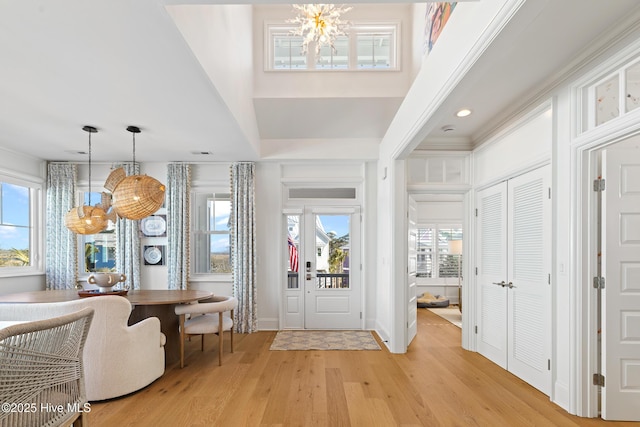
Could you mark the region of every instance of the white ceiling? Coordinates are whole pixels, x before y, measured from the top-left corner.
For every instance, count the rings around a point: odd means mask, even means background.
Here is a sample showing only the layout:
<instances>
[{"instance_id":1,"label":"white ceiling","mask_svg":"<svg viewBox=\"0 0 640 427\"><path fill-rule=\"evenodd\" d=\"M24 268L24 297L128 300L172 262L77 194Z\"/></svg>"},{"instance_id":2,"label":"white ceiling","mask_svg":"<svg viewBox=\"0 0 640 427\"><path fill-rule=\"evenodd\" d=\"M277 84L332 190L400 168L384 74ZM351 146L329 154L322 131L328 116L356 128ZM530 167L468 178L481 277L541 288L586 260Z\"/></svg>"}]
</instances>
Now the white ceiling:
<instances>
[{"instance_id":1,"label":"white ceiling","mask_svg":"<svg viewBox=\"0 0 640 427\"><path fill-rule=\"evenodd\" d=\"M143 131L137 138L137 159L143 161L184 161L257 160L260 154L241 120L234 116L201 64L197 60L169 15L162 0L114 0L110 1L64 0L0 0L0 146L48 160L83 160L86 156L69 153L86 150L86 134L80 129L87 124L96 126L101 130L94 138L94 161L128 160L131 156L131 135L125 130L128 125L138 125ZM525 104L540 87L546 85L586 47L601 40L617 28L615 24L637 10L640 4L634 0L599 1L595 0L529 0L436 114L425 123L413 142L423 148L442 144L443 138L471 145L500 122L511 107ZM381 97L335 97L319 98L299 96L253 100L259 140L381 138L403 98L396 95ZM453 118L453 113L460 106L470 107L475 113L465 120ZM440 127L452 123L457 130L444 134ZM213 156L195 156L194 151L214 152ZM190 1L172 1L171 4L186 4Z\"/></svg>"}]
</instances>

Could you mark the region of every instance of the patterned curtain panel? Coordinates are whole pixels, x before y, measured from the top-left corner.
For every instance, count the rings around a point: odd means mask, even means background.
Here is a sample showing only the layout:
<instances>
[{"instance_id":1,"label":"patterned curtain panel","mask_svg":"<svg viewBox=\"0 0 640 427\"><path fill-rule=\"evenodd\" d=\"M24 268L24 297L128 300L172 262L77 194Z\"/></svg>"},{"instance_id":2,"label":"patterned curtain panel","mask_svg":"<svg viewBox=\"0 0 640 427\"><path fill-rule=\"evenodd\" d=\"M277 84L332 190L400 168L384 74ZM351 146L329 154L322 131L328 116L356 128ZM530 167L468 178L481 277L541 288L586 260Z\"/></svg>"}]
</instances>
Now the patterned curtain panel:
<instances>
[{"instance_id":1,"label":"patterned curtain panel","mask_svg":"<svg viewBox=\"0 0 640 427\"><path fill-rule=\"evenodd\" d=\"M115 225L116 241L116 272L125 274L127 278L124 285L125 289L140 289L140 247L139 224L138 220L131 220L122 218L118 218ZM131 175L139 174L139 164L127 163L114 166L117 167L123 167L128 176Z\"/></svg>"},{"instance_id":2,"label":"patterned curtain panel","mask_svg":"<svg viewBox=\"0 0 640 427\"><path fill-rule=\"evenodd\" d=\"M233 288L234 294L239 303L236 312L236 330L241 333L250 333L257 330L256 289L256 259L254 194L255 190L254 176L255 167L254 163L234 163L231 167L231 248Z\"/></svg>"},{"instance_id":3,"label":"patterned curtain panel","mask_svg":"<svg viewBox=\"0 0 640 427\"><path fill-rule=\"evenodd\" d=\"M190 204L191 166L187 164L168 164L166 201L167 211L167 241L168 289L187 289L189 276L190 228Z\"/></svg>"},{"instance_id":4,"label":"patterned curtain panel","mask_svg":"<svg viewBox=\"0 0 640 427\"><path fill-rule=\"evenodd\" d=\"M66 228L64 221L65 215L75 204L77 172L76 164L60 163L48 163L46 198L46 250L45 257L46 289L72 289L76 287L78 266L77 253L77 236Z\"/></svg>"}]
</instances>

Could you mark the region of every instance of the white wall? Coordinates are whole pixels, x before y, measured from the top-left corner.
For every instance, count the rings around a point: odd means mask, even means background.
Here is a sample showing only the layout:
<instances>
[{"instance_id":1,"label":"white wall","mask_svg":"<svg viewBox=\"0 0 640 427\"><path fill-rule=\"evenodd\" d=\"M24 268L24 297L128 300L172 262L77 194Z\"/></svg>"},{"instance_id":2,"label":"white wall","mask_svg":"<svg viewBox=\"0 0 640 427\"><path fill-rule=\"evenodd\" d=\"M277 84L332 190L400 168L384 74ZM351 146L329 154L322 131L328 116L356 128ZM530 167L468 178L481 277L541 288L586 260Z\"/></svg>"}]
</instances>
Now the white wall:
<instances>
[{"instance_id":1,"label":"white wall","mask_svg":"<svg viewBox=\"0 0 640 427\"><path fill-rule=\"evenodd\" d=\"M255 150L259 153L259 138L253 105L253 58L252 5L178 5L165 7L200 63Z\"/></svg>"}]
</instances>

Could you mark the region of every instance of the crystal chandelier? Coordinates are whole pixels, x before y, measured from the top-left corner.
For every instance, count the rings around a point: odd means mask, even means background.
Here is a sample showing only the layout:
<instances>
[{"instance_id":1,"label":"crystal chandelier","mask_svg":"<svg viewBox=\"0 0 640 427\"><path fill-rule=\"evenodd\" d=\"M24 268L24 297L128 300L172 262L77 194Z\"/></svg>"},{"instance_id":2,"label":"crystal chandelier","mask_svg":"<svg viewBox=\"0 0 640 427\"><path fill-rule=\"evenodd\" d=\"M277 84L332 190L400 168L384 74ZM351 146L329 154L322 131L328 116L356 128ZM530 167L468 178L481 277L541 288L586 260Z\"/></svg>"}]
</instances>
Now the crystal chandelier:
<instances>
[{"instance_id":1,"label":"crystal chandelier","mask_svg":"<svg viewBox=\"0 0 640 427\"><path fill-rule=\"evenodd\" d=\"M335 51L334 43L337 37L341 35L345 35L350 22L341 20L341 15L351 10L351 7L339 6L332 4L294 4L293 7L298 13L295 19L288 20L287 22L299 25L292 31L292 35L303 36L302 54L307 54L309 43L314 42L316 55L319 56L322 47L328 45Z\"/></svg>"}]
</instances>

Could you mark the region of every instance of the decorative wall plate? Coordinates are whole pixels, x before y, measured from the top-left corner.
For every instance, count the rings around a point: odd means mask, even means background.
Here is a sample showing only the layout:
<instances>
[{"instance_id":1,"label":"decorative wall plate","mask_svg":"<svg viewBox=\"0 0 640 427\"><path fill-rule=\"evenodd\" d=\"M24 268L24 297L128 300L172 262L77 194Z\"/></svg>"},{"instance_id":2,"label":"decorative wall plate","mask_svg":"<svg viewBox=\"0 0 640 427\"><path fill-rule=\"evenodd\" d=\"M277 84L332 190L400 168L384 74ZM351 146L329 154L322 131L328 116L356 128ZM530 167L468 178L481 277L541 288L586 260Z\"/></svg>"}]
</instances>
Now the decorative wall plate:
<instances>
[{"instance_id":1,"label":"decorative wall plate","mask_svg":"<svg viewBox=\"0 0 640 427\"><path fill-rule=\"evenodd\" d=\"M144 236L151 237L162 237L166 235L166 220L164 215L153 215L142 219L140 224L141 230Z\"/></svg>"},{"instance_id":2,"label":"decorative wall plate","mask_svg":"<svg viewBox=\"0 0 640 427\"><path fill-rule=\"evenodd\" d=\"M162 261L162 253L161 249L155 246L148 246L144 251L144 259L147 264L156 265L160 264Z\"/></svg>"}]
</instances>

